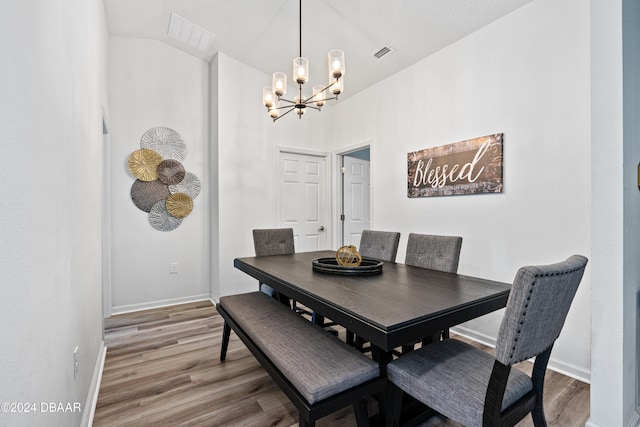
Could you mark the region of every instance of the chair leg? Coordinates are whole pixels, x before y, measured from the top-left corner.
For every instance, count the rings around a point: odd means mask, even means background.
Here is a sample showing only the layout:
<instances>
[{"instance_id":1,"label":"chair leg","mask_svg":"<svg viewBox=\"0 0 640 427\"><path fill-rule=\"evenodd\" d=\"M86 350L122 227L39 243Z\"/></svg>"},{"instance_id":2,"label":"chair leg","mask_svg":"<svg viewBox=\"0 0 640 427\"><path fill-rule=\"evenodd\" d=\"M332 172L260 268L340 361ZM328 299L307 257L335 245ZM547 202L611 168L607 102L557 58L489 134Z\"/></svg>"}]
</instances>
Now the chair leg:
<instances>
[{"instance_id":1,"label":"chair leg","mask_svg":"<svg viewBox=\"0 0 640 427\"><path fill-rule=\"evenodd\" d=\"M226 359L226 355L229 341L230 337L231 328L229 324L225 321L224 323L223 330L222 342L220 356L220 361L224 361Z\"/></svg>"},{"instance_id":2,"label":"chair leg","mask_svg":"<svg viewBox=\"0 0 640 427\"><path fill-rule=\"evenodd\" d=\"M387 389L387 395L388 403L386 406L387 411L386 416L386 421L385 425L389 427L391 426L395 427L399 426L403 399L404 395L404 391L393 384L389 381Z\"/></svg>"},{"instance_id":3,"label":"chair leg","mask_svg":"<svg viewBox=\"0 0 640 427\"><path fill-rule=\"evenodd\" d=\"M535 427L547 427L547 424L542 405L539 405L534 408L531 413L534 424Z\"/></svg>"},{"instance_id":4,"label":"chair leg","mask_svg":"<svg viewBox=\"0 0 640 427\"><path fill-rule=\"evenodd\" d=\"M353 403L353 407L356 420L356 425L359 427L369 427L369 419L367 407L367 403L366 398Z\"/></svg>"},{"instance_id":5,"label":"chair leg","mask_svg":"<svg viewBox=\"0 0 640 427\"><path fill-rule=\"evenodd\" d=\"M353 331L346 330L346 343L351 346L355 346L355 333L351 332Z\"/></svg>"},{"instance_id":6,"label":"chair leg","mask_svg":"<svg viewBox=\"0 0 640 427\"><path fill-rule=\"evenodd\" d=\"M448 328L442 331L442 340L449 339L450 337L450 332Z\"/></svg>"},{"instance_id":7,"label":"chair leg","mask_svg":"<svg viewBox=\"0 0 640 427\"><path fill-rule=\"evenodd\" d=\"M537 356L535 361L532 375L532 379L534 384L534 388L537 392L537 399L536 404L531 413L535 427L546 427L547 424L544 412L543 402L544 382L546 367L548 363L553 346Z\"/></svg>"},{"instance_id":8,"label":"chair leg","mask_svg":"<svg viewBox=\"0 0 640 427\"><path fill-rule=\"evenodd\" d=\"M402 345L401 354L406 354L414 350L414 345L412 344L410 345Z\"/></svg>"}]
</instances>

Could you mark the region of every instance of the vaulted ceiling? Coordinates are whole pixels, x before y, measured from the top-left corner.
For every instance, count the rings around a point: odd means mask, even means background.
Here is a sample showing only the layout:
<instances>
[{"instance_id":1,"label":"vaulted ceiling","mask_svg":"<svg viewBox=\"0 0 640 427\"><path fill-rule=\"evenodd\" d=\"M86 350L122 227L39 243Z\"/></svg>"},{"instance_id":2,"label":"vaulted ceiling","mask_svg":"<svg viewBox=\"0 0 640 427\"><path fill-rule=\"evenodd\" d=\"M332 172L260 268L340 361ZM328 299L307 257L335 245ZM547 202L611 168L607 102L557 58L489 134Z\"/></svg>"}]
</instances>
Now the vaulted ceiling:
<instances>
[{"instance_id":1,"label":"vaulted ceiling","mask_svg":"<svg viewBox=\"0 0 640 427\"><path fill-rule=\"evenodd\" d=\"M323 84L327 82L327 53L332 49L343 49L346 59L345 86L342 98L350 96L416 62L528 3L533 0L303 0L302 5L302 54L310 60L310 84ZM206 61L221 52L263 72L269 76L276 71L282 71L291 77L292 61L299 53L299 0L104 0L110 35L153 39L166 43ZM168 35L169 25L173 13L175 20L181 18L215 35L210 43L205 39L195 40L204 50L192 47ZM386 46L392 51L379 59L373 54ZM192 41L201 33L191 33ZM270 84L268 76L263 84Z\"/></svg>"}]
</instances>

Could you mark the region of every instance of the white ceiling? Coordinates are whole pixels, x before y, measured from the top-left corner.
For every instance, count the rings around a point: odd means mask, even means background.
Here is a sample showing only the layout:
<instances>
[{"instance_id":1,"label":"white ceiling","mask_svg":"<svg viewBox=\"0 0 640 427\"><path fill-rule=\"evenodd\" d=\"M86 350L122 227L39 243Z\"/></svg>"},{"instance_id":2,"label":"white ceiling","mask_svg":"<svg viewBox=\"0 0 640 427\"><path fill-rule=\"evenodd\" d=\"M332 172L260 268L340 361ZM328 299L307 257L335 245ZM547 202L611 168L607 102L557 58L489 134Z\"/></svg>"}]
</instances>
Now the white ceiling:
<instances>
[{"instance_id":1,"label":"white ceiling","mask_svg":"<svg viewBox=\"0 0 640 427\"><path fill-rule=\"evenodd\" d=\"M328 82L327 53L332 49L343 49L346 58L345 87L341 98L347 97L391 75L528 3L533 0L304 0L302 4L302 54L310 60L310 85ZM207 61L219 51L269 75L276 71L283 71L291 78L292 61L299 51L298 0L104 0L110 35L125 36L159 40ZM205 53L166 36L172 12L216 35L211 48ZM372 55L386 45L393 50L380 60ZM269 77L265 77L264 85L270 85Z\"/></svg>"}]
</instances>

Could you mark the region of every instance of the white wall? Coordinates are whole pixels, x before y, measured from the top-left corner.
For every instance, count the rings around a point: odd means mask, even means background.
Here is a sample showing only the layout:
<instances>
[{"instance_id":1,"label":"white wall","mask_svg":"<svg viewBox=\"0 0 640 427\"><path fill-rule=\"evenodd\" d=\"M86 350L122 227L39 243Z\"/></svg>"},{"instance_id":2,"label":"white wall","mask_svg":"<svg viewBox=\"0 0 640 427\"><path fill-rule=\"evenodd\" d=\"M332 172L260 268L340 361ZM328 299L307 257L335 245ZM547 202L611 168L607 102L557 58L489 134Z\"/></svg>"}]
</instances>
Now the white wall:
<instances>
[{"instance_id":1,"label":"white wall","mask_svg":"<svg viewBox=\"0 0 640 427\"><path fill-rule=\"evenodd\" d=\"M73 426L88 421L89 410L87 404L96 386L96 364L102 357L101 222L102 107L108 110L106 91L107 31L102 0L22 0L3 3L0 25L0 175L3 188L0 203L0 233L2 237L0 279L2 294L0 305L0 402L35 403L36 413L0 413L0 423L4 426ZM83 412L43 413L41 403L80 403ZM78 375L74 380L72 352L77 345L79 349L80 362Z\"/></svg>"},{"instance_id":2,"label":"white wall","mask_svg":"<svg viewBox=\"0 0 640 427\"><path fill-rule=\"evenodd\" d=\"M538 0L336 106L333 112L333 142L336 149L371 139L372 228L402 232L398 260L404 260L407 236L411 232L463 236L459 273L511 282L520 266L557 262L577 252L590 257L590 180L589 9L581 0L562 1ZM407 152L501 132L504 136L504 194L407 199ZM590 274L588 269L555 349L550 365L588 381L590 368L590 342L588 325L590 320ZM464 332L489 342L495 339L503 311L500 311L464 325Z\"/></svg>"},{"instance_id":3,"label":"white wall","mask_svg":"<svg viewBox=\"0 0 640 427\"><path fill-rule=\"evenodd\" d=\"M251 230L255 228L272 228L277 226L277 147L321 151L328 146L327 132L329 117L326 107L322 112L310 111L300 120L292 113L273 124L261 102L262 87L270 84L270 77L226 55L219 53L213 62L211 74L217 81L217 98L213 100L211 110L218 110L218 131L212 138L217 144L217 154L212 157L218 171L218 241L211 243L219 247L219 277L212 278L212 297L216 300L222 295L251 291L258 289L256 281L233 267L233 258L254 255L254 251Z\"/></svg>"},{"instance_id":4,"label":"white wall","mask_svg":"<svg viewBox=\"0 0 640 427\"><path fill-rule=\"evenodd\" d=\"M111 37L109 53L109 91L111 103L112 179L112 299L115 312L205 298L210 296L208 256L209 252L209 195L211 190L205 181L208 129L208 64L179 50L156 41L122 37ZM194 173L202 183L201 193L194 201L194 209L175 230L164 232L156 230L149 224L148 215L133 204L130 193L134 178L127 169L127 161L130 154L140 148L140 139L145 131L156 126L170 127L182 135L187 147L187 154L182 163L187 171ZM178 262L178 274L169 274L170 262Z\"/></svg>"}]
</instances>

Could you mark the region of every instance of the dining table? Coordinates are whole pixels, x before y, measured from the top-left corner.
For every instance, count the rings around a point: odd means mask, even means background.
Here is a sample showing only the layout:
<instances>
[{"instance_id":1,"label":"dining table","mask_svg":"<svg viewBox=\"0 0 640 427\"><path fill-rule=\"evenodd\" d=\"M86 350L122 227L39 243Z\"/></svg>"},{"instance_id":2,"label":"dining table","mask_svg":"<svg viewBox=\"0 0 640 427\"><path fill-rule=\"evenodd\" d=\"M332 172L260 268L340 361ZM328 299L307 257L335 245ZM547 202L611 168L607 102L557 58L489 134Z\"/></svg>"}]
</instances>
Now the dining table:
<instances>
[{"instance_id":1,"label":"dining table","mask_svg":"<svg viewBox=\"0 0 640 427\"><path fill-rule=\"evenodd\" d=\"M392 360L394 349L421 341L426 337L439 336L439 332L505 307L512 284L465 275L444 272L397 263L383 262L381 269L377 274L340 274L316 271L311 267L315 259L335 258L336 251L316 251L272 256L235 258L234 263L235 267L312 310L321 318L325 317L371 343L372 357L380 363L382 373L386 374L386 364Z\"/></svg>"}]
</instances>

